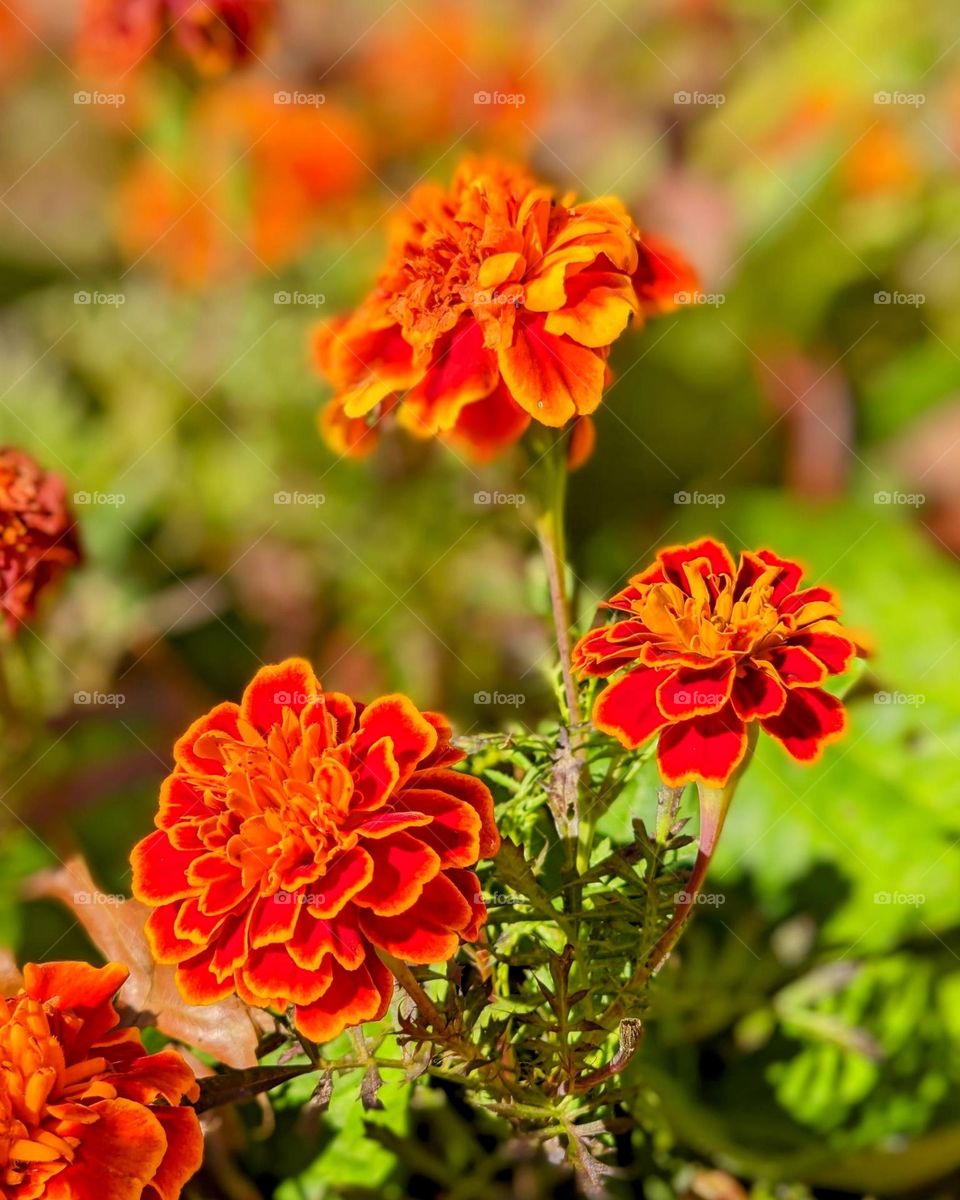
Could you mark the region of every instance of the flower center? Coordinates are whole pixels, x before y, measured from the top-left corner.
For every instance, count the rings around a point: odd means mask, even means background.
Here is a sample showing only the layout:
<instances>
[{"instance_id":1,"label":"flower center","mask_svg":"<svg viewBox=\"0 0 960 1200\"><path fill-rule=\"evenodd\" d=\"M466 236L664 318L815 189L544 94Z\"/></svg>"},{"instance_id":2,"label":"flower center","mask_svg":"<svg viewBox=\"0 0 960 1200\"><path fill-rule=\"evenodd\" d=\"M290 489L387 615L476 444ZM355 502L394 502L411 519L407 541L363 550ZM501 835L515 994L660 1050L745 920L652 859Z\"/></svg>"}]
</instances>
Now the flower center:
<instances>
[{"instance_id":1,"label":"flower center","mask_svg":"<svg viewBox=\"0 0 960 1200\"><path fill-rule=\"evenodd\" d=\"M262 895L291 891L319 877L332 857L356 843L356 835L344 828L353 792L353 780L343 764L320 744L324 732L318 724L303 726L297 714L287 707L280 726L272 728L266 738L241 721L242 742L223 735L206 735L204 753L210 753L208 739L215 736L217 753L225 768L223 780L204 777L202 791L213 814L201 822L198 832L207 849L221 855L240 872L244 888L258 887Z\"/></svg>"},{"instance_id":2,"label":"flower center","mask_svg":"<svg viewBox=\"0 0 960 1200\"><path fill-rule=\"evenodd\" d=\"M60 1038L51 1030L51 1012L39 1001L25 996L7 1001L0 999L0 1184L7 1188L19 1187L34 1173L45 1179L72 1161L80 1139L67 1132L80 1121L85 1123L94 1118L80 1104L87 1099L111 1098L116 1095L114 1087L97 1081L109 1066L102 1057L66 1066ZM70 1020L57 1012L54 1021Z\"/></svg>"},{"instance_id":3,"label":"flower center","mask_svg":"<svg viewBox=\"0 0 960 1200\"><path fill-rule=\"evenodd\" d=\"M785 631L779 612L772 602L773 585L763 577L746 588L739 597L735 597L735 581L724 575L709 582L698 574L691 574L692 596L673 583L651 584L638 606L637 614L644 624L665 643L705 657L713 657L723 654L750 656L778 640Z\"/></svg>"}]
</instances>

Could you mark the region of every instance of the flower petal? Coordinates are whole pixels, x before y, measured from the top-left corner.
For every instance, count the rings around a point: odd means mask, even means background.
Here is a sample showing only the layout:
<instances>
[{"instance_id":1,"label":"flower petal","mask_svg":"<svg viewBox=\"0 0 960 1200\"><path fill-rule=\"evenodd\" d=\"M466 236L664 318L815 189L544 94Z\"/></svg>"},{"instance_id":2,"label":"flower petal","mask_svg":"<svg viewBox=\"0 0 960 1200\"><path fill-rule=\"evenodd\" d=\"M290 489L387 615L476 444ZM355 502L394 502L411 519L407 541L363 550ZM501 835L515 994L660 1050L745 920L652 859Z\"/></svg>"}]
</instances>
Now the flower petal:
<instances>
[{"instance_id":1,"label":"flower petal","mask_svg":"<svg viewBox=\"0 0 960 1200\"><path fill-rule=\"evenodd\" d=\"M335 964L330 984L323 995L313 1004L297 1006L294 1016L297 1029L307 1037L320 1045L338 1036L347 1027L382 1018L386 1012L393 990L393 978L388 968L371 952L363 965L351 972Z\"/></svg>"},{"instance_id":2,"label":"flower petal","mask_svg":"<svg viewBox=\"0 0 960 1200\"><path fill-rule=\"evenodd\" d=\"M641 668L632 671L622 678L608 685L597 697L593 711L593 722L596 728L614 736L627 748L636 749L668 722L657 705L657 688L669 676L669 672Z\"/></svg>"},{"instance_id":3,"label":"flower petal","mask_svg":"<svg viewBox=\"0 0 960 1200\"><path fill-rule=\"evenodd\" d=\"M321 688L310 664L302 658L290 658L278 664L261 668L244 692L241 707L242 717L263 734L282 722L284 710L288 708L298 713L320 694Z\"/></svg>"},{"instance_id":4,"label":"flower petal","mask_svg":"<svg viewBox=\"0 0 960 1200\"><path fill-rule=\"evenodd\" d=\"M677 787L695 780L719 787L725 785L745 755L748 739L745 725L736 715L731 704L718 712L678 722L669 726L661 733L657 749L657 760L661 775L668 786Z\"/></svg>"},{"instance_id":5,"label":"flower petal","mask_svg":"<svg viewBox=\"0 0 960 1200\"><path fill-rule=\"evenodd\" d=\"M515 401L540 423L557 428L576 415L592 413L600 403L604 384L605 362L602 355L565 337L556 336L546 331L543 318L518 321L513 344L498 351L499 366L504 381Z\"/></svg>"},{"instance_id":6,"label":"flower petal","mask_svg":"<svg viewBox=\"0 0 960 1200\"><path fill-rule=\"evenodd\" d=\"M799 761L807 763L816 761L826 744L839 738L846 729L846 715L842 702L834 696L815 686L790 690L784 709L779 715L762 721L763 728L780 742L791 756Z\"/></svg>"},{"instance_id":7,"label":"flower petal","mask_svg":"<svg viewBox=\"0 0 960 1200\"><path fill-rule=\"evenodd\" d=\"M727 657L701 670L681 668L671 673L657 688L656 697L658 707L667 719L688 718L696 715L715 712L725 706L730 697L735 677L736 663L732 657Z\"/></svg>"}]
</instances>

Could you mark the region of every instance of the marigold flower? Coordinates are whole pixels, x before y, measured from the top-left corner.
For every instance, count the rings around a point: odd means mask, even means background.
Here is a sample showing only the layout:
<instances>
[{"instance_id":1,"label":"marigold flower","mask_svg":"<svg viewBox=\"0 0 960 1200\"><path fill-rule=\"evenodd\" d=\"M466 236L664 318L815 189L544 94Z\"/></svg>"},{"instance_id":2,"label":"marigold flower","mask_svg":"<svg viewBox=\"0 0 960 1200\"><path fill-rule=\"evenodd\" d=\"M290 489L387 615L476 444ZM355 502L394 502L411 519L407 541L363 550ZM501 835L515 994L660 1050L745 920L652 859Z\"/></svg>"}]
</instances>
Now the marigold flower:
<instances>
[{"instance_id":1,"label":"marigold flower","mask_svg":"<svg viewBox=\"0 0 960 1200\"><path fill-rule=\"evenodd\" d=\"M358 190L369 157L364 131L352 114L332 103L317 107L276 103L273 89L243 79L209 89L190 110L179 144L160 155L154 149L133 159L121 183L117 209L119 242L128 262L153 264L179 286L202 287L285 263L301 252L320 221L340 217Z\"/></svg>"},{"instance_id":2,"label":"marigold flower","mask_svg":"<svg viewBox=\"0 0 960 1200\"><path fill-rule=\"evenodd\" d=\"M839 604L833 592L822 586L800 588L802 567L767 550L742 553L738 567L725 547L709 539L662 550L653 564L604 605L626 615L585 635L574 649L574 666L580 675L617 678L597 696L592 723L633 749L658 734L657 759L662 778L673 787L696 779L719 788L727 783L747 752L749 724L756 722L800 762L814 762L825 744L838 738L845 730L845 711L841 701L820 687L829 676L844 672L859 652L856 642L838 624Z\"/></svg>"},{"instance_id":3,"label":"marigold flower","mask_svg":"<svg viewBox=\"0 0 960 1200\"><path fill-rule=\"evenodd\" d=\"M158 49L167 34L181 55L187 57L199 72L209 75L222 74L257 57L276 14L276 0L89 0L80 37L80 54L83 59L115 71L127 71Z\"/></svg>"},{"instance_id":4,"label":"marigold flower","mask_svg":"<svg viewBox=\"0 0 960 1200\"><path fill-rule=\"evenodd\" d=\"M146 931L157 961L177 965L176 981L186 1001L212 1003L235 992L248 1004L282 1010L293 1004L296 1028L317 1042L329 1041L345 1028L384 1015L394 982L377 949L415 964L449 960L462 940L475 940L487 915L472 868L479 857L495 854L499 844L489 790L477 779L449 768L465 756L450 745L451 728L441 715L421 712L403 695L385 696L364 707L342 694L323 691L308 662L294 658L259 670L239 704L223 703L195 722L175 746L175 769L163 784L156 829L132 853L134 894L153 908Z\"/></svg>"},{"instance_id":5,"label":"marigold flower","mask_svg":"<svg viewBox=\"0 0 960 1200\"><path fill-rule=\"evenodd\" d=\"M65 571L79 562L80 552L76 526L67 505L64 482L56 475L46 472L27 454L13 448L0 448L0 610L9 630L13 631L34 614L40 594Z\"/></svg>"},{"instance_id":6,"label":"marigold flower","mask_svg":"<svg viewBox=\"0 0 960 1200\"><path fill-rule=\"evenodd\" d=\"M598 408L606 380L608 350L630 321L674 308L677 294L697 289L690 267L670 248L641 234L618 199L604 198L576 204L571 196L560 197L520 169L500 162L468 159L460 166L449 189L432 184L417 188L393 221L385 266L374 288L356 310L319 328L315 338L315 362L337 391L321 424L338 453L371 445L356 430L377 425L398 394L397 421L418 436L440 436L483 460L520 438L532 420L555 428Z\"/></svg>"},{"instance_id":7,"label":"marigold flower","mask_svg":"<svg viewBox=\"0 0 960 1200\"><path fill-rule=\"evenodd\" d=\"M78 961L25 966L23 990L8 1000L0 999L0 1194L11 1200L175 1200L202 1161L203 1139L196 1112L181 1101L197 1099L199 1090L191 1070L173 1049L147 1055L137 1029L120 1025L112 998L128 976L127 968L114 962L100 969Z\"/></svg>"}]
</instances>

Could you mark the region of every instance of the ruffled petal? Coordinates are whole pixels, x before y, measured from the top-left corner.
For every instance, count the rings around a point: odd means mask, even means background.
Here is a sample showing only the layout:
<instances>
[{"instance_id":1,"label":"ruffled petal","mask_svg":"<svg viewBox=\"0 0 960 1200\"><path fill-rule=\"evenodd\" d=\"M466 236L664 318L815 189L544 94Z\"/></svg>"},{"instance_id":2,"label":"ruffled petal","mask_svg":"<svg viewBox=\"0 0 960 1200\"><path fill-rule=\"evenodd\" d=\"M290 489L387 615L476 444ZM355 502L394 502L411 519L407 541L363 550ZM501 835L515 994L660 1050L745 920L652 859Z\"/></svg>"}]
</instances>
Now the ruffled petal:
<instances>
[{"instance_id":1,"label":"ruffled petal","mask_svg":"<svg viewBox=\"0 0 960 1200\"><path fill-rule=\"evenodd\" d=\"M718 712L678 722L664 729L658 741L657 760L661 775L668 786L677 787L695 780L719 787L725 785L745 755L748 739L745 725L736 715L731 704Z\"/></svg>"}]
</instances>

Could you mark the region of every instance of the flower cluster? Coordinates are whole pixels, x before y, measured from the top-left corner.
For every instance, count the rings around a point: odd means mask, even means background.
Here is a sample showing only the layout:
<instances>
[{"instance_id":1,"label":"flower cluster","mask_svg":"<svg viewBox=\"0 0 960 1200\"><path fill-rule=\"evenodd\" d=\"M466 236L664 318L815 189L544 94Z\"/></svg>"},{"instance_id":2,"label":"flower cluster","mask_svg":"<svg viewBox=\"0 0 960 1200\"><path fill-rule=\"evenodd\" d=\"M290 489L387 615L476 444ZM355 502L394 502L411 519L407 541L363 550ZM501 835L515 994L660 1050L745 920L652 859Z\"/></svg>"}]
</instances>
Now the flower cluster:
<instances>
[{"instance_id":1,"label":"flower cluster","mask_svg":"<svg viewBox=\"0 0 960 1200\"><path fill-rule=\"evenodd\" d=\"M81 56L94 63L125 72L156 51L168 34L179 55L186 57L199 72L210 75L222 74L257 57L275 16L276 0L89 0L81 35Z\"/></svg>"},{"instance_id":2,"label":"flower cluster","mask_svg":"<svg viewBox=\"0 0 960 1200\"><path fill-rule=\"evenodd\" d=\"M11 632L34 614L40 594L65 571L79 562L80 552L76 526L67 505L64 482L56 475L43 471L31 457L16 449L4 448L0 450L0 614Z\"/></svg>"},{"instance_id":3,"label":"flower cluster","mask_svg":"<svg viewBox=\"0 0 960 1200\"><path fill-rule=\"evenodd\" d=\"M324 692L307 661L294 659L258 671L239 704L222 703L195 723L175 746L175 769L163 786L157 826L133 851L133 892L153 909L146 929L157 961L177 964L176 980L186 1001L210 1003L236 992L247 1004L284 1011L293 1004L296 1027L315 1042L328 1041L348 1026L382 1017L393 991L393 977L377 950L416 965L450 959L462 940L475 941L486 915L473 865L499 848L490 792L478 779L450 768L465 756L450 744L451 729L441 715L420 712L404 695L386 696L362 707L343 694Z\"/></svg>"},{"instance_id":4,"label":"flower cluster","mask_svg":"<svg viewBox=\"0 0 960 1200\"><path fill-rule=\"evenodd\" d=\"M127 968L115 963L102 968L74 962L25 966L23 990L8 1000L0 999L0 1193L9 1200L172 1200L201 1163L203 1143L198 1117L183 1101L196 1099L199 1091L192 1073L176 1051L167 1050L147 1055L136 1028L121 1028L112 999L127 977Z\"/></svg>"},{"instance_id":5,"label":"flower cluster","mask_svg":"<svg viewBox=\"0 0 960 1200\"><path fill-rule=\"evenodd\" d=\"M576 204L572 196L559 197L522 170L498 161L467 160L459 167L449 188L429 184L416 189L393 221L386 263L373 290L352 313L321 326L315 337L315 361L336 392L321 418L321 429L336 452L358 455L371 450L381 418L395 409L397 421L416 435L441 437L481 460L521 438L531 421L557 428L598 408L606 381L608 350L630 322L673 308L678 294L697 289L691 270L671 248L639 231L618 199L604 198Z\"/></svg>"},{"instance_id":6,"label":"flower cluster","mask_svg":"<svg viewBox=\"0 0 960 1200\"><path fill-rule=\"evenodd\" d=\"M623 615L617 622L590 631L574 649L574 666L583 676L616 677L597 697L592 715L595 726L634 749L658 734L657 761L663 779L674 787L696 779L717 787L727 783L747 753L749 724L756 722L800 762L815 761L825 744L839 737L845 729L845 711L841 701L821 687L828 677L844 672L858 652L857 643L838 625L839 605L835 594L823 586L801 588L802 567L767 550L743 553L737 566L723 545L707 539L661 551L653 565L635 577L605 605Z\"/></svg>"}]
</instances>

